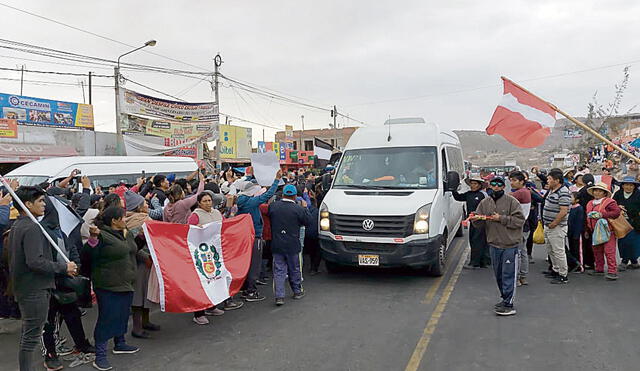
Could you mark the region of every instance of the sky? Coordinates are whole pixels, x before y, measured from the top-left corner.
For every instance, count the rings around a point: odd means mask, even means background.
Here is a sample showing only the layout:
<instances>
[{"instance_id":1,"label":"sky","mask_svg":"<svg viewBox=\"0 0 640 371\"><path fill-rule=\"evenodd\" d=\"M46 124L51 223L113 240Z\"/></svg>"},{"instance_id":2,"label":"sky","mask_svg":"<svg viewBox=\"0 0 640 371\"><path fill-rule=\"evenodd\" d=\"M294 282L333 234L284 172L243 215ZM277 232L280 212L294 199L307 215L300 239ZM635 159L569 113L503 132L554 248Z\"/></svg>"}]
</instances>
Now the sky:
<instances>
[{"instance_id":1,"label":"sky","mask_svg":"<svg viewBox=\"0 0 640 371\"><path fill-rule=\"evenodd\" d=\"M30 1L0 0L0 14L4 25L0 38L114 60L132 48L1 6L6 4L131 45L141 45L152 38L158 41L156 47L145 49L189 64L183 64L142 51L123 57L122 61L197 71L213 71L213 57L220 52L224 62L220 71L227 76L327 109L334 105L341 112L369 125L380 125L389 117L420 117L452 130L484 130L502 94L500 76L505 75L574 116L584 116L595 91L601 104L608 104L614 93L614 85L622 79L624 65L630 65L630 82L622 103L622 113L640 103L640 41L637 24L640 2L631 0L495 1L433 1L429 0L379 1L188 1ZM266 128L234 119L231 123L252 128L254 140L272 140L277 129L289 123L299 130L304 115L305 128L328 128L331 119L329 112L287 103L242 91L223 80L220 89L220 112L270 126ZM209 82L168 75L124 70L125 77L190 102L208 102L214 100ZM47 58L0 48L0 67L11 68L25 64L26 69L113 75L111 66L68 66ZM64 82L71 85L38 85L27 81L22 95L83 103L80 77L25 74L25 80ZM96 130L116 131L113 78L95 78L93 96ZM0 93L20 93L20 82L0 80ZM127 89L168 98L127 82ZM0 78L20 79L20 72L0 71ZM339 126L362 125L340 117Z\"/></svg>"}]
</instances>

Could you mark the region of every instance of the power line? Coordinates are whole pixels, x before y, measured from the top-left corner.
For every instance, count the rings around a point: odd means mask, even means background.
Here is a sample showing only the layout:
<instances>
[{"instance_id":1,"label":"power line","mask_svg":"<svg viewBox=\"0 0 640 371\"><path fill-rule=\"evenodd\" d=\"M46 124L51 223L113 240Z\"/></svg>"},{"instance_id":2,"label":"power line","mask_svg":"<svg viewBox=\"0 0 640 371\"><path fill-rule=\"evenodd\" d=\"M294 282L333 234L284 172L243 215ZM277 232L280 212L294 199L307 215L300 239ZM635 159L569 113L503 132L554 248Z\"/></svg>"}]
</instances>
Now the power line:
<instances>
[{"instance_id":1,"label":"power line","mask_svg":"<svg viewBox=\"0 0 640 371\"><path fill-rule=\"evenodd\" d=\"M257 122L245 119L230 115L220 112L220 115L233 119L252 124L256 125L270 128L278 130L282 130L282 128L281 127L277 127L270 125Z\"/></svg>"},{"instance_id":2,"label":"power line","mask_svg":"<svg viewBox=\"0 0 640 371\"><path fill-rule=\"evenodd\" d=\"M81 32L100 38L122 45L127 46L132 48L136 48L137 46L128 44L114 39L109 37L98 34L87 30L58 21L38 14L21 9L15 7L4 3L0 2L0 6L3 6L19 12L51 22L55 23L62 26ZM156 56L157 56L182 64L186 65L206 71L210 71L210 70L173 58L157 53L146 50L142 51Z\"/></svg>"},{"instance_id":3,"label":"power line","mask_svg":"<svg viewBox=\"0 0 640 371\"><path fill-rule=\"evenodd\" d=\"M186 101L182 99L156 89L150 87L146 85L136 82L125 77L123 77L124 80L134 84L145 88L155 92L177 100L181 102L185 102L186 104Z\"/></svg>"},{"instance_id":4,"label":"power line","mask_svg":"<svg viewBox=\"0 0 640 371\"><path fill-rule=\"evenodd\" d=\"M0 77L0 80L9 81L14 81L18 82L22 81L26 83L32 83L35 85L53 85L68 86L72 86L77 87L79 83L69 83L49 81L34 80L30 80L14 78L8 78ZM96 85L92 84L92 87L107 88L111 88L112 90L115 86L103 85Z\"/></svg>"},{"instance_id":5,"label":"power line","mask_svg":"<svg viewBox=\"0 0 640 371\"><path fill-rule=\"evenodd\" d=\"M32 70L28 70L9 68L0 67L0 70L8 71L27 72L31 73L48 74L58 75L75 76L87 77L88 75L89 74L75 73L68 72L46 71ZM112 78L115 76L113 75L102 75L92 74L92 77Z\"/></svg>"}]
</instances>

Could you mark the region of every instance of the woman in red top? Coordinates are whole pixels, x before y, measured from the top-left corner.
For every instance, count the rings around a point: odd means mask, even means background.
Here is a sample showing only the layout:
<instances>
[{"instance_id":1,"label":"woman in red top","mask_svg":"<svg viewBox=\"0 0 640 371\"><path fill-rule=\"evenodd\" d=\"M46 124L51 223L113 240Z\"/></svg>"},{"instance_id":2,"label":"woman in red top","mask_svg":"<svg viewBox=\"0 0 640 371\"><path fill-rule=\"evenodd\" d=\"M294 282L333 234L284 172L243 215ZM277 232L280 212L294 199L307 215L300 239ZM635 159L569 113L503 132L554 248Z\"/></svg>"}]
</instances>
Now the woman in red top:
<instances>
[{"instance_id":1,"label":"woman in red top","mask_svg":"<svg viewBox=\"0 0 640 371\"><path fill-rule=\"evenodd\" d=\"M605 183L600 182L588 189L588 193L595 197L587 205L587 226L589 233L592 233L598 220L602 218L607 219L614 219L620 216L621 210L616 201L611 198L611 192ZM600 276L604 275L604 263L606 258L608 271L605 277L608 280L616 280L618 277L617 273L616 246L617 240L610 226L608 227L611 232L609 241L603 244L593 246L595 261L595 271L589 273L589 275Z\"/></svg>"}]
</instances>

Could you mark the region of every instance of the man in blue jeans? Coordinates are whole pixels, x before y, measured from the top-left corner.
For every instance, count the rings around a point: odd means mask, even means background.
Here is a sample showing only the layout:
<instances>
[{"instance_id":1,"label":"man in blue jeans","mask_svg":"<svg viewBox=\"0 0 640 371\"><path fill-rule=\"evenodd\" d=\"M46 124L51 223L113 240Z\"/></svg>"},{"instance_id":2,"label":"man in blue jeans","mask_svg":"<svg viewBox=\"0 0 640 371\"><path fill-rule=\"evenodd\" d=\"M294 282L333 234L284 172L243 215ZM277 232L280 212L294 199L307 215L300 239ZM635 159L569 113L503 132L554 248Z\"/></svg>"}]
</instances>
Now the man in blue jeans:
<instances>
[{"instance_id":1,"label":"man in blue jeans","mask_svg":"<svg viewBox=\"0 0 640 371\"><path fill-rule=\"evenodd\" d=\"M302 201L302 207L296 203L297 189L294 185L290 184L284 187L282 199L271 204L268 213L271 223L272 240L271 244L273 257L273 277L276 305L280 306L284 304L285 288L285 282L287 275L293 294L293 299L302 299L305 294L302 284L301 261L302 245L300 241L300 235L301 227L308 226L312 221L305 201Z\"/></svg>"},{"instance_id":2,"label":"man in blue jeans","mask_svg":"<svg viewBox=\"0 0 640 371\"><path fill-rule=\"evenodd\" d=\"M504 316L516 315L516 311L514 307L515 290L518 270L518 248L522 241L522 232L525 220L519 200L510 195L504 193L505 183L503 178L497 177L490 181L491 192L490 196L482 200L478 206L476 213L471 218L474 227L485 229L488 243L490 247L491 259L502 300L494 306L494 310L497 315Z\"/></svg>"},{"instance_id":3,"label":"man in blue jeans","mask_svg":"<svg viewBox=\"0 0 640 371\"><path fill-rule=\"evenodd\" d=\"M9 237L10 277L13 284L14 293L22 314L22 334L20 342L19 360L20 370L35 370L33 356L34 351L40 340L49 310L51 290L55 288L54 276L56 273L73 275L77 274L77 267L74 262L54 261L51 246L38 225L27 216L26 212L15 201L14 205L20 212L20 216L12 226ZM45 207L45 193L40 188L24 186L16 190L17 195L34 217L40 217L44 215Z\"/></svg>"}]
</instances>

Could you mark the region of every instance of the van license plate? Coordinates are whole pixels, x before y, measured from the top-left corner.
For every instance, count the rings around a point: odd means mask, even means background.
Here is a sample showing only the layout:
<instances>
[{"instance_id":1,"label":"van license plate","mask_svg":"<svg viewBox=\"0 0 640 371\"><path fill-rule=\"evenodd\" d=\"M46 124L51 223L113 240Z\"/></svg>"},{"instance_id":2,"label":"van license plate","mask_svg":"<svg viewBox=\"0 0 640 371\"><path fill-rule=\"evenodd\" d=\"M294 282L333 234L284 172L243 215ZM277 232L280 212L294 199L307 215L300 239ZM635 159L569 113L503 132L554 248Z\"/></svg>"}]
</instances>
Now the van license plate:
<instances>
[{"instance_id":1,"label":"van license plate","mask_svg":"<svg viewBox=\"0 0 640 371\"><path fill-rule=\"evenodd\" d=\"M358 255L358 259L360 267L361 266L379 266L379 255Z\"/></svg>"}]
</instances>

